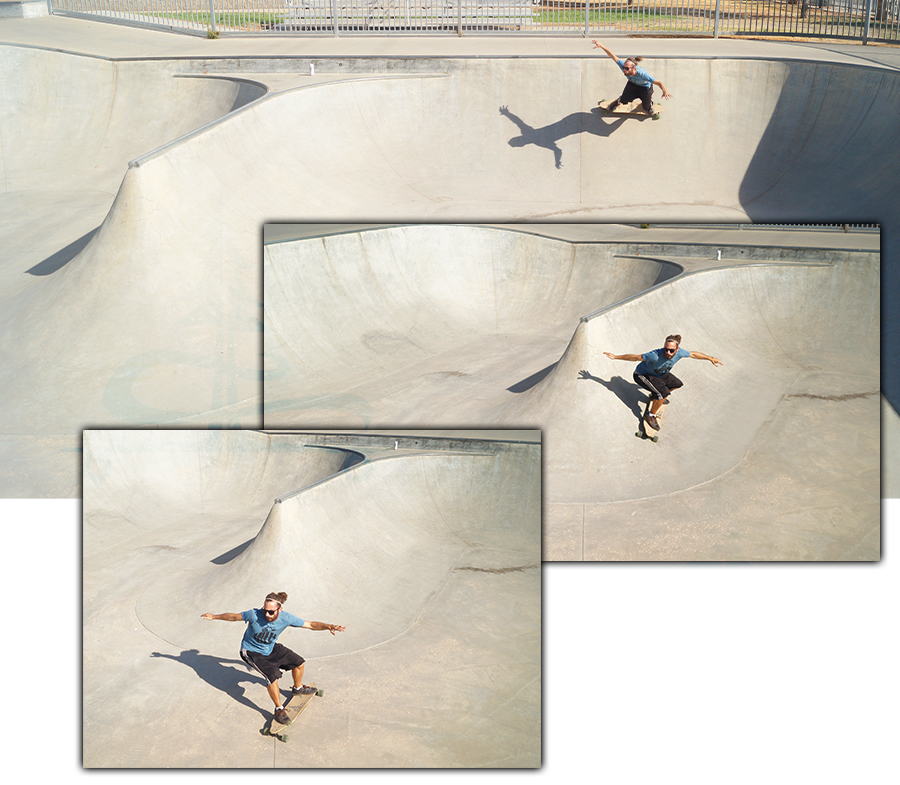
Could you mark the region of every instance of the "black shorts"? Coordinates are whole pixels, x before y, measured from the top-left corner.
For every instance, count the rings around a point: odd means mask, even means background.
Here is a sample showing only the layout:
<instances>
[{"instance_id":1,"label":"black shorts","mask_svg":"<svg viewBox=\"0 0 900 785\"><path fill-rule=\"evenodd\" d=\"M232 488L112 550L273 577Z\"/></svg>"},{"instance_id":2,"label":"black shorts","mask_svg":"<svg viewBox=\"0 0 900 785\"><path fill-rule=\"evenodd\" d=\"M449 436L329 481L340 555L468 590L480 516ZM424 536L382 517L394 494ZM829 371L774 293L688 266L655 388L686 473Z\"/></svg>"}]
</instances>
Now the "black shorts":
<instances>
[{"instance_id":1,"label":"black shorts","mask_svg":"<svg viewBox=\"0 0 900 785\"><path fill-rule=\"evenodd\" d=\"M653 89L652 85L648 87L643 87L627 80L622 94L618 100L622 104L629 104L637 98L641 100L643 108L649 113L652 109L652 103Z\"/></svg>"},{"instance_id":2,"label":"black shorts","mask_svg":"<svg viewBox=\"0 0 900 785\"><path fill-rule=\"evenodd\" d=\"M640 375L636 373L633 376L634 380L642 387L651 393L651 397L660 400L668 397L672 391L683 386L683 382L676 377L671 373L665 373L661 376L647 375Z\"/></svg>"},{"instance_id":3,"label":"black shorts","mask_svg":"<svg viewBox=\"0 0 900 785\"><path fill-rule=\"evenodd\" d=\"M275 643L272 652L268 655L243 649L240 652L240 656L251 669L261 673L267 679L270 684L278 681L284 671L290 670L303 664L305 660L301 656L279 643Z\"/></svg>"}]
</instances>

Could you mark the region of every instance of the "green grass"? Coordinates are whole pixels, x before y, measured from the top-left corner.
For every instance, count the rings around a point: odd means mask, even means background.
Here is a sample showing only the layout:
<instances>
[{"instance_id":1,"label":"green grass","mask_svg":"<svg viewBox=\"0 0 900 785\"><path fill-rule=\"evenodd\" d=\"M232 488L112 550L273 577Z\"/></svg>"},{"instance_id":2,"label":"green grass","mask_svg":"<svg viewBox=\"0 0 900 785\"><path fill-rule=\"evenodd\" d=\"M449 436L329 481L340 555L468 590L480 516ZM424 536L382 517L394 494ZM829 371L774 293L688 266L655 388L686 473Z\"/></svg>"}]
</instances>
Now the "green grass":
<instances>
[{"instance_id":1,"label":"green grass","mask_svg":"<svg viewBox=\"0 0 900 785\"><path fill-rule=\"evenodd\" d=\"M249 26L258 26L284 23L285 18L283 15L264 12L220 12L215 14L215 22L217 26L228 28L237 28ZM160 14L162 18L185 21L212 27L212 16L207 12L192 12Z\"/></svg>"}]
</instances>

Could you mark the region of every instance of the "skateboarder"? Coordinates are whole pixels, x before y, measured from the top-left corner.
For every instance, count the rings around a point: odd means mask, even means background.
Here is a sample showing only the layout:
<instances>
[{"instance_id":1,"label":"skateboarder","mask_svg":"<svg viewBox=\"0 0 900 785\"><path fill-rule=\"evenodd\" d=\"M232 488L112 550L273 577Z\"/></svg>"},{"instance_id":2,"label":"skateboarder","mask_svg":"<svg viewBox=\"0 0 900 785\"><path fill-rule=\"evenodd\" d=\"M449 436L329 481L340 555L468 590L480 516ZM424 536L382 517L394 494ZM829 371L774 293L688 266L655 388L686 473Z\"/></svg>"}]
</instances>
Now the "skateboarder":
<instances>
[{"instance_id":1,"label":"skateboarder","mask_svg":"<svg viewBox=\"0 0 900 785\"><path fill-rule=\"evenodd\" d=\"M683 382L671 373L671 369L677 361L685 357L709 361L718 367L723 364L719 359L699 352L687 351L680 347L681 335L668 335L663 348L648 352L641 355L635 354L615 355L607 351L603 354L612 359L640 363L635 370L633 377L636 382L650 393L651 401L644 419L651 428L658 430L657 414L662 405L668 402L668 398L672 391L683 386Z\"/></svg>"},{"instance_id":2,"label":"skateboarder","mask_svg":"<svg viewBox=\"0 0 900 785\"><path fill-rule=\"evenodd\" d=\"M316 692L316 688L304 686L302 680L305 659L276 641L281 632L289 626L321 631L326 630L333 634L346 630L343 626L303 620L281 609L287 598L286 592L273 592L267 595L263 608L248 610L241 613L202 614L201 618L212 620L245 621L248 625L241 642L240 656L250 668L262 674L267 680L267 690L275 705L275 717L280 723L288 720L281 698L278 682L282 671L291 670L293 681L292 694L310 694Z\"/></svg>"},{"instance_id":3,"label":"skateboarder","mask_svg":"<svg viewBox=\"0 0 900 785\"><path fill-rule=\"evenodd\" d=\"M620 104L628 104L640 97L644 110L650 115L654 114L652 99L654 85L658 86L662 91L663 98L667 100L673 97L667 90L661 81L656 80L643 68L637 64L642 61L642 57L634 57L626 59L620 59L597 40L592 40L593 48L601 48L620 68L628 81L621 96L606 107L607 111L612 111Z\"/></svg>"}]
</instances>

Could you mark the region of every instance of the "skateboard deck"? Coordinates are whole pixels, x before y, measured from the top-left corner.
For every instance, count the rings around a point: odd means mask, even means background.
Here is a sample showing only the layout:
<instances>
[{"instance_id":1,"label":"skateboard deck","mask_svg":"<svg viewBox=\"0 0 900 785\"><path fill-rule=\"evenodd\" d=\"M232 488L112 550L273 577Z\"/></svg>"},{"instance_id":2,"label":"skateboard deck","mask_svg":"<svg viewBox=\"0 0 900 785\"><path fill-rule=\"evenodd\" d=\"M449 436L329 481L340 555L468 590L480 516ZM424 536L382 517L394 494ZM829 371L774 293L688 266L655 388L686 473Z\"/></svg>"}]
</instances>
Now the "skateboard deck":
<instances>
[{"instance_id":1,"label":"skateboard deck","mask_svg":"<svg viewBox=\"0 0 900 785\"><path fill-rule=\"evenodd\" d=\"M651 118L655 120L659 118L663 108L661 104L653 103L654 114L647 114L644 110L639 100L632 101L631 103L622 105L613 110L607 108L613 101L601 100L598 105L605 112L609 114L627 116L646 119Z\"/></svg>"},{"instance_id":2,"label":"skateboard deck","mask_svg":"<svg viewBox=\"0 0 900 785\"><path fill-rule=\"evenodd\" d=\"M660 431L656 431L646 423L644 418L648 414L652 399L649 399L645 408L644 413L640 421L640 431L634 435L643 439L649 439L655 443L659 441L659 437ZM657 421L660 425L668 404L663 404L657 413Z\"/></svg>"},{"instance_id":3,"label":"skateboard deck","mask_svg":"<svg viewBox=\"0 0 900 785\"><path fill-rule=\"evenodd\" d=\"M288 733L294 722L297 718L309 704L314 697L324 697L324 691L320 689L316 693L307 694L293 695L284 707L288 717L288 723L282 723L278 721L273 717L269 725L262 730L263 735L272 736L283 742L287 742L288 737ZM306 686L316 687L316 684L310 684Z\"/></svg>"}]
</instances>

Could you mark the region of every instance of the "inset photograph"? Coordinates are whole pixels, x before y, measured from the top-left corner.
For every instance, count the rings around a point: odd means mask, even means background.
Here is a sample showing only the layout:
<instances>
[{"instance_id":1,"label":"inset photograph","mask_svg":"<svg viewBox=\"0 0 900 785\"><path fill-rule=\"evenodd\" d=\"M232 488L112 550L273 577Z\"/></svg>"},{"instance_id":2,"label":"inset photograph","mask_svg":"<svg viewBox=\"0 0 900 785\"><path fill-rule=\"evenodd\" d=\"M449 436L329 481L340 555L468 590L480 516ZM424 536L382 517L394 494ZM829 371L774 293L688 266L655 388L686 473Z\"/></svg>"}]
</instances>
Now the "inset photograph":
<instances>
[{"instance_id":1,"label":"inset photograph","mask_svg":"<svg viewBox=\"0 0 900 785\"><path fill-rule=\"evenodd\" d=\"M83 765L87 768L535 768L541 765L541 445L539 432L508 434L406 434L161 430L96 430L84 432L83 627Z\"/></svg>"},{"instance_id":2,"label":"inset photograph","mask_svg":"<svg viewBox=\"0 0 900 785\"><path fill-rule=\"evenodd\" d=\"M333 226L267 225L264 248L264 423L267 428L326 425L349 428L540 428L544 452L544 560L681 561L854 561L880 558L880 232L878 226L618 225L613 224Z\"/></svg>"}]
</instances>

